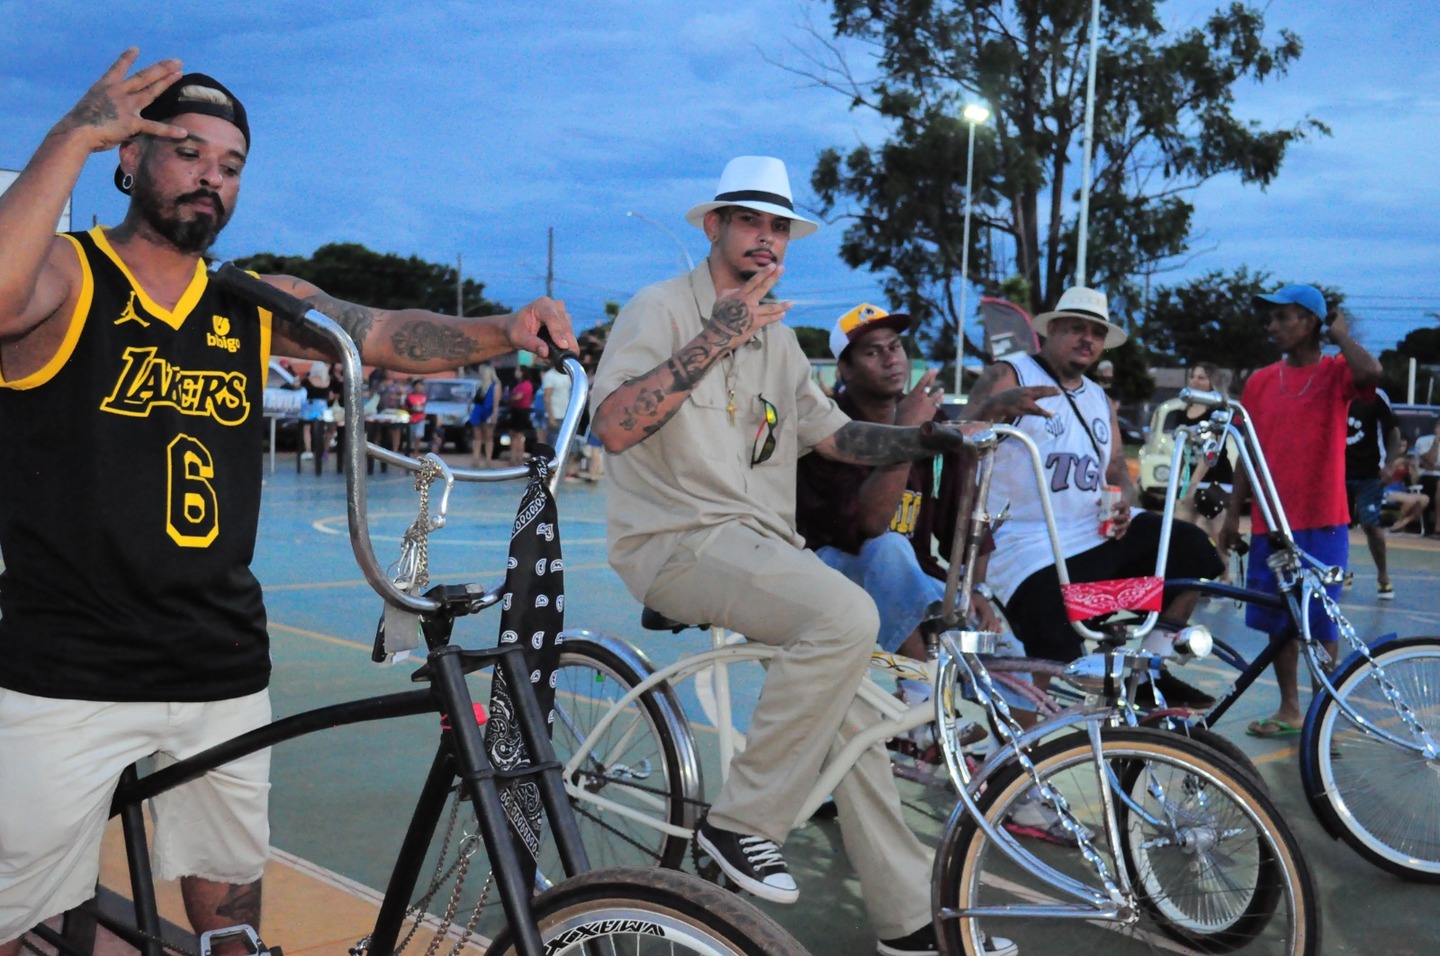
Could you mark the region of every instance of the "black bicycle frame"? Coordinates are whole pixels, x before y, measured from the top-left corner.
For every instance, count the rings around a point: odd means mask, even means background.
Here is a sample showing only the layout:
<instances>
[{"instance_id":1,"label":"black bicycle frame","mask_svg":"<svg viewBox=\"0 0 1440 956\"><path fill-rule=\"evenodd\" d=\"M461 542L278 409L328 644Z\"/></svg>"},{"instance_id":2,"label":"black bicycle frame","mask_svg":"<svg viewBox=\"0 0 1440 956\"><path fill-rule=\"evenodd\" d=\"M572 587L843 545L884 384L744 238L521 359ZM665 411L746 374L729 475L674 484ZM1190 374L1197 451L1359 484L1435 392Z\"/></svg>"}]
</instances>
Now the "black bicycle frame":
<instances>
[{"instance_id":1,"label":"black bicycle frame","mask_svg":"<svg viewBox=\"0 0 1440 956\"><path fill-rule=\"evenodd\" d=\"M413 677L430 682L427 688L334 704L280 719L140 778L133 767L126 769L111 804L111 816L121 816L132 880L135 926L101 918L103 924L146 956L164 956L141 804L146 800L191 781L220 766L263 749L327 728L430 713L446 721L437 750L391 873L370 941L369 956L390 956L394 950L429 848L450 793L458 783L471 800L491 862L506 918L516 935L518 950L526 956L541 956L543 949L530 904L534 884L523 877L522 848L510 828L500 800L500 786L532 777L536 781L567 877L586 871L589 865L560 774L563 766L555 757L521 646L472 651L449 644L431 649L426 663ZM532 762L509 771L497 770L486 756L483 733L475 720L454 720L448 715L470 715L475 707L464 675L492 665L501 670L511 689L517 722ZM63 952L77 953L62 936L42 927L36 933Z\"/></svg>"}]
</instances>

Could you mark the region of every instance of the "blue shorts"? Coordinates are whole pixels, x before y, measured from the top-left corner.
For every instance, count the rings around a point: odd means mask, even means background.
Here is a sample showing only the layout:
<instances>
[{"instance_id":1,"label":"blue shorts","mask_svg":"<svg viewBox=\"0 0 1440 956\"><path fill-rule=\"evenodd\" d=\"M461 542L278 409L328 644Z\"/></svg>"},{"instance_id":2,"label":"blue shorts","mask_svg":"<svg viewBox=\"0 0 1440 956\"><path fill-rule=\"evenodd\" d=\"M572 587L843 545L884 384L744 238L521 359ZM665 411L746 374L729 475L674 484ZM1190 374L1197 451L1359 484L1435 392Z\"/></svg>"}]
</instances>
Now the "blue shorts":
<instances>
[{"instance_id":1,"label":"blue shorts","mask_svg":"<svg viewBox=\"0 0 1440 956\"><path fill-rule=\"evenodd\" d=\"M1293 531L1293 536L1297 546L1324 565L1348 569L1349 533L1345 525ZM1247 565L1246 587L1279 594L1278 580L1266 561L1272 550L1267 535L1252 535ZM1246 608L1246 625L1270 635L1297 630L1287 609L1275 609L1249 603ZM1338 641L1337 629L1318 601L1312 601L1308 610L1312 638L1328 644ZM1326 585L1326 591L1332 599L1339 600L1341 584Z\"/></svg>"},{"instance_id":2,"label":"blue shorts","mask_svg":"<svg viewBox=\"0 0 1440 956\"><path fill-rule=\"evenodd\" d=\"M927 575L921 568L911 542L897 532L886 532L865 542L857 556L828 545L815 551L821 561L864 589L876 603L880 619L877 641L884 650L894 652L924 618L931 605L943 597L945 583Z\"/></svg>"},{"instance_id":3,"label":"blue shorts","mask_svg":"<svg viewBox=\"0 0 1440 956\"><path fill-rule=\"evenodd\" d=\"M328 403L323 397L316 399L306 399L301 407L300 421L315 421L323 419Z\"/></svg>"},{"instance_id":4,"label":"blue shorts","mask_svg":"<svg viewBox=\"0 0 1440 956\"><path fill-rule=\"evenodd\" d=\"M1385 495L1385 488L1379 478L1347 480L1346 487L1351 505L1350 512L1352 521L1364 527L1377 527L1380 523L1380 517Z\"/></svg>"}]
</instances>

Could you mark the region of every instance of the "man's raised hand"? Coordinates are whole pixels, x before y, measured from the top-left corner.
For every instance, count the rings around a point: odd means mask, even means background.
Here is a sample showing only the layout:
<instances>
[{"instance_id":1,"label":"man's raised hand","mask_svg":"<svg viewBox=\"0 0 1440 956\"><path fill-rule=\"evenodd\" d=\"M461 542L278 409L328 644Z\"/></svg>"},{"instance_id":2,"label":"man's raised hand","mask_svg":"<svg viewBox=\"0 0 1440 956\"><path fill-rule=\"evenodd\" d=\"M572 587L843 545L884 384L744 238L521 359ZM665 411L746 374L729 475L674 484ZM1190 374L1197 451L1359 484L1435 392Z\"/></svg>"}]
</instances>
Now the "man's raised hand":
<instances>
[{"instance_id":1,"label":"man's raised hand","mask_svg":"<svg viewBox=\"0 0 1440 956\"><path fill-rule=\"evenodd\" d=\"M782 319L792 304L788 301L761 301L777 283L784 270L783 265L771 264L759 270L739 289L717 290L717 300L707 325L719 331L731 340L731 348L737 347L752 338L759 329Z\"/></svg>"},{"instance_id":2,"label":"man's raised hand","mask_svg":"<svg viewBox=\"0 0 1440 956\"><path fill-rule=\"evenodd\" d=\"M108 150L139 134L147 134L175 139L183 138L189 133L181 127L142 118L139 113L181 76L181 62L177 59L165 59L127 76L128 71L139 56L138 48L131 47L122 53L81 99L61 123L66 129L86 131L92 138L91 150L95 152Z\"/></svg>"},{"instance_id":3,"label":"man's raised hand","mask_svg":"<svg viewBox=\"0 0 1440 956\"><path fill-rule=\"evenodd\" d=\"M895 424L906 426L918 425L934 418L943 398L943 389L932 388L939 371L932 368L925 371L912 389L897 403Z\"/></svg>"}]
</instances>

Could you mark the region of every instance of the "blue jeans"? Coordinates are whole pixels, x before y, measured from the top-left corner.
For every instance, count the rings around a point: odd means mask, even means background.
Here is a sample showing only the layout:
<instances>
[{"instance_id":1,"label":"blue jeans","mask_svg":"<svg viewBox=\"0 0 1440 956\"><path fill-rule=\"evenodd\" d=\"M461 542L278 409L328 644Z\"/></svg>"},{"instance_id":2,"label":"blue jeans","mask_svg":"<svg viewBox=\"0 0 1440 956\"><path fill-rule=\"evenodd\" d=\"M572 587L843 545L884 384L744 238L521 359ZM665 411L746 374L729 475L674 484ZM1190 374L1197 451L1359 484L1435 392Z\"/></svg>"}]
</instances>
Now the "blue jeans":
<instances>
[{"instance_id":1,"label":"blue jeans","mask_svg":"<svg viewBox=\"0 0 1440 956\"><path fill-rule=\"evenodd\" d=\"M884 650L894 652L924 618L928 608L943 597L944 582L930 577L920 568L910 540L897 533L886 532L865 542L858 556L827 545L815 551L821 561L864 589L876 603L880 619L877 641Z\"/></svg>"}]
</instances>

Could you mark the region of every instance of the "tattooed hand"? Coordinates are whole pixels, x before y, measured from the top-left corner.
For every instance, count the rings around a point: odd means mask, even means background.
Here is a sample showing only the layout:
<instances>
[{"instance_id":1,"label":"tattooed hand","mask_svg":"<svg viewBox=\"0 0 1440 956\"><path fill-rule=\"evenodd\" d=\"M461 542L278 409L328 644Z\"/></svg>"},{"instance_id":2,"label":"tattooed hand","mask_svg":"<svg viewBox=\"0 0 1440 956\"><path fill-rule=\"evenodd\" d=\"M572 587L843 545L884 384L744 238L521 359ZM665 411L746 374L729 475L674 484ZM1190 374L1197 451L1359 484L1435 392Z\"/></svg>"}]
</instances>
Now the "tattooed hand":
<instances>
[{"instance_id":1,"label":"tattooed hand","mask_svg":"<svg viewBox=\"0 0 1440 956\"><path fill-rule=\"evenodd\" d=\"M705 324L707 329L721 334L728 340L730 349L738 347L753 337L760 328L781 320L792 304L787 301L761 301L777 282L784 270L783 266L771 263L760 270L741 288L717 291L717 301L710 317Z\"/></svg>"},{"instance_id":2,"label":"tattooed hand","mask_svg":"<svg viewBox=\"0 0 1440 956\"><path fill-rule=\"evenodd\" d=\"M1038 405L1038 399L1060 395L1060 390L1054 386L1017 386L997 392L984 401L974 418L994 422L1007 422L1027 414L1045 417L1052 417L1052 413Z\"/></svg>"},{"instance_id":3,"label":"tattooed hand","mask_svg":"<svg viewBox=\"0 0 1440 956\"><path fill-rule=\"evenodd\" d=\"M177 59L162 60L127 77L126 73L138 57L139 50L131 46L121 55L56 127L59 132L82 131L92 138L91 151L98 152L108 150L141 133L175 139L184 139L189 133L181 127L141 118L140 112L181 76L181 62Z\"/></svg>"},{"instance_id":4,"label":"tattooed hand","mask_svg":"<svg viewBox=\"0 0 1440 956\"><path fill-rule=\"evenodd\" d=\"M550 357L550 347L539 337L539 330L543 327L548 330L555 346L562 350L576 350L576 342L571 323L563 302L543 296L514 313L506 329L507 339L513 348L532 352L544 359Z\"/></svg>"},{"instance_id":5,"label":"tattooed hand","mask_svg":"<svg viewBox=\"0 0 1440 956\"><path fill-rule=\"evenodd\" d=\"M938 373L937 369L927 369L911 390L897 402L895 425L917 425L934 418L943 398L943 389L933 385Z\"/></svg>"}]
</instances>

